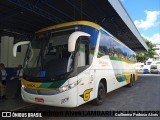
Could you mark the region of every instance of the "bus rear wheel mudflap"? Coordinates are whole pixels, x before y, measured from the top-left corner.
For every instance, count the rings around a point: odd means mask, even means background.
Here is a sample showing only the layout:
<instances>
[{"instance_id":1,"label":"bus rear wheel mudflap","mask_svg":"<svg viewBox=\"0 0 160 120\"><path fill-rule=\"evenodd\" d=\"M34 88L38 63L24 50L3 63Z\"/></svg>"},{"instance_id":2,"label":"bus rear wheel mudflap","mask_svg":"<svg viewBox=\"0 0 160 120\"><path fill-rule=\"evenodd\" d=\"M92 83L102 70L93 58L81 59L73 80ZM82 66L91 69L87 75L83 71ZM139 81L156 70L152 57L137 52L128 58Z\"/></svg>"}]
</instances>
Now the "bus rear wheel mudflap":
<instances>
[{"instance_id":1,"label":"bus rear wheel mudflap","mask_svg":"<svg viewBox=\"0 0 160 120\"><path fill-rule=\"evenodd\" d=\"M92 104L95 105L99 105L103 104L105 96L105 88L102 82L100 82L98 88L98 93L97 98L92 101Z\"/></svg>"}]
</instances>

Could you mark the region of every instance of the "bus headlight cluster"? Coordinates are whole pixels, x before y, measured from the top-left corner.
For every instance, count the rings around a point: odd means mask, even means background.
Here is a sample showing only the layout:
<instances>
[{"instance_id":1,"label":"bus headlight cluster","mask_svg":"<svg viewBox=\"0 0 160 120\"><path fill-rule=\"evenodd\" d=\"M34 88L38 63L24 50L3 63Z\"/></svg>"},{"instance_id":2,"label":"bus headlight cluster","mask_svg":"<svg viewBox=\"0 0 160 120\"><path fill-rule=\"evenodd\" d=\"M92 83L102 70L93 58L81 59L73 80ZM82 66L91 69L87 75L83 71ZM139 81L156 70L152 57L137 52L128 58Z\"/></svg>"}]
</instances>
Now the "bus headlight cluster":
<instances>
[{"instance_id":1,"label":"bus headlight cluster","mask_svg":"<svg viewBox=\"0 0 160 120\"><path fill-rule=\"evenodd\" d=\"M23 88L27 88L22 84L21 88L22 87Z\"/></svg>"},{"instance_id":2,"label":"bus headlight cluster","mask_svg":"<svg viewBox=\"0 0 160 120\"><path fill-rule=\"evenodd\" d=\"M73 88L78 85L79 81L77 83L77 81L73 83L66 86L61 87L57 89L59 92L64 92L69 90Z\"/></svg>"}]
</instances>

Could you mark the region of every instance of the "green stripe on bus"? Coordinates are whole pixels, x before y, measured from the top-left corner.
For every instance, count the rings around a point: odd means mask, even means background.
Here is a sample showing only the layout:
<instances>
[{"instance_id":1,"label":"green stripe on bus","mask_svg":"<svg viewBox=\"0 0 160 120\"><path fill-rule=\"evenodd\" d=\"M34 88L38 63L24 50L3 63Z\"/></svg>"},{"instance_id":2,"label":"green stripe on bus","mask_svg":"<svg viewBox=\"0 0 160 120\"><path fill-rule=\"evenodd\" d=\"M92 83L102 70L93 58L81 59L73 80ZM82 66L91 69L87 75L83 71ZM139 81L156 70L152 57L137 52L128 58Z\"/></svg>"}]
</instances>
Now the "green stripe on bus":
<instances>
[{"instance_id":1,"label":"green stripe on bus","mask_svg":"<svg viewBox=\"0 0 160 120\"><path fill-rule=\"evenodd\" d=\"M62 80L50 82L46 83L48 82L45 83L43 83L37 88L58 88L62 86L67 80L67 79L63 80Z\"/></svg>"},{"instance_id":2,"label":"green stripe on bus","mask_svg":"<svg viewBox=\"0 0 160 120\"><path fill-rule=\"evenodd\" d=\"M59 80L52 83L49 87L50 88L58 88L62 86L67 80L68 79L63 79L65 80Z\"/></svg>"},{"instance_id":3,"label":"green stripe on bus","mask_svg":"<svg viewBox=\"0 0 160 120\"><path fill-rule=\"evenodd\" d=\"M111 60L123 61L122 60L122 59L117 57L109 56Z\"/></svg>"},{"instance_id":4,"label":"green stripe on bus","mask_svg":"<svg viewBox=\"0 0 160 120\"><path fill-rule=\"evenodd\" d=\"M52 83L53 82L49 82L47 83L43 83L37 88L49 88L49 87Z\"/></svg>"},{"instance_id":5,"label":"green stripe on bus","mask_svg":"<svg viewBox=\"0 0 160 120\"><path fill-rule=\"evenodd\" d=\"M116 77L117 81L120 82L126 81L127 79L125 75L120 76Z\"/></svg>"},{"instance_id":6,"label":"green stripe on bus","mask_svg":"<svg viewBox=\"0 0 160 120\"><path fill-rule=\"evenodd\" d=\"M122 61L124 62L133 64L137 62L136 61L128 60L117 57L111 56L109 56L111 60Z\"/></svg>"}]
</instances>

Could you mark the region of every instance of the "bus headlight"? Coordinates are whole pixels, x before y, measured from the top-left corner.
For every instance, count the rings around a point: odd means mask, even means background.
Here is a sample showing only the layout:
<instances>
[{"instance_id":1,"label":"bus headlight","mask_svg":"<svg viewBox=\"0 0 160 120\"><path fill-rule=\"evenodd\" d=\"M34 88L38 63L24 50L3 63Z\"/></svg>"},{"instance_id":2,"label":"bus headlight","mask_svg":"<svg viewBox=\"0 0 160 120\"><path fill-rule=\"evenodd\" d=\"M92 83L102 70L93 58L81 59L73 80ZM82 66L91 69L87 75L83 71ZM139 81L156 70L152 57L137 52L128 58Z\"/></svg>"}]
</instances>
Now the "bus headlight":
<instances>
[{"instance_id":1,"label":"bus headlight","mask_svg":"<svg viewBox=\"0 0 160 120\"><path fill-rule=\"evenodd\" d=\"M61 92L67 91L68 87L66 86L62 86L64 87L61 87L58 89L60 93Z\"/></svg>"},{"instance_id":2,"label":"bus headlight","mask_svg":"<svg viewBox=\"0 0 160 120\"><path fill-rule=\"evenodd\" d=\"M61 87L57 89L59 92L64 92L69 90L73 88L78 85L79 81L77 83L77 81L73 83L66 86Z\"/></svg>"},{"instance_id":3,"label":"bus headlight","mask_svg":"<svg viewBox=\"0 0 160 120\"><path fill-rule=\"evenodd\" d=\"M22 84L21 88L22 87L23 88L27 88Z\"/></svg>"}]
</instances>

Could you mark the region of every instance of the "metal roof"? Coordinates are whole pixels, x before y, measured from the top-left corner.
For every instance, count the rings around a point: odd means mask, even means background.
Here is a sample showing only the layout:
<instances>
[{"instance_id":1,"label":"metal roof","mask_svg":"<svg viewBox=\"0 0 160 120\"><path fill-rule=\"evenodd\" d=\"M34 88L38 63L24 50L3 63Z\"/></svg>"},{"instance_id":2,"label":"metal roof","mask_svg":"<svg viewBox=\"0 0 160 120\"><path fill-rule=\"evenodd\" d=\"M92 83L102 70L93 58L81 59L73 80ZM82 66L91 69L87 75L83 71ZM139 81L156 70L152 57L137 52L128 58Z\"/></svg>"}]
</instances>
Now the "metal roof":
<instances>
[{"instance_id":1,"label":"metal roof","mask_svg":"<svg viewBox=\"0 0 160 120\"><path fill-rule=\"evenodd\" d=\"M104 28L116 37L133 50L137 51L138 50L146 50L148 49L147 45L146 45L125 9L119 0L1 0L0 3L0 35L8 35L18 37L32 37L37 30L53 25L57 25L56 24L68 22L81 20L85 20L97 23L98 24Z\"/></svg>"}]
</instances>

